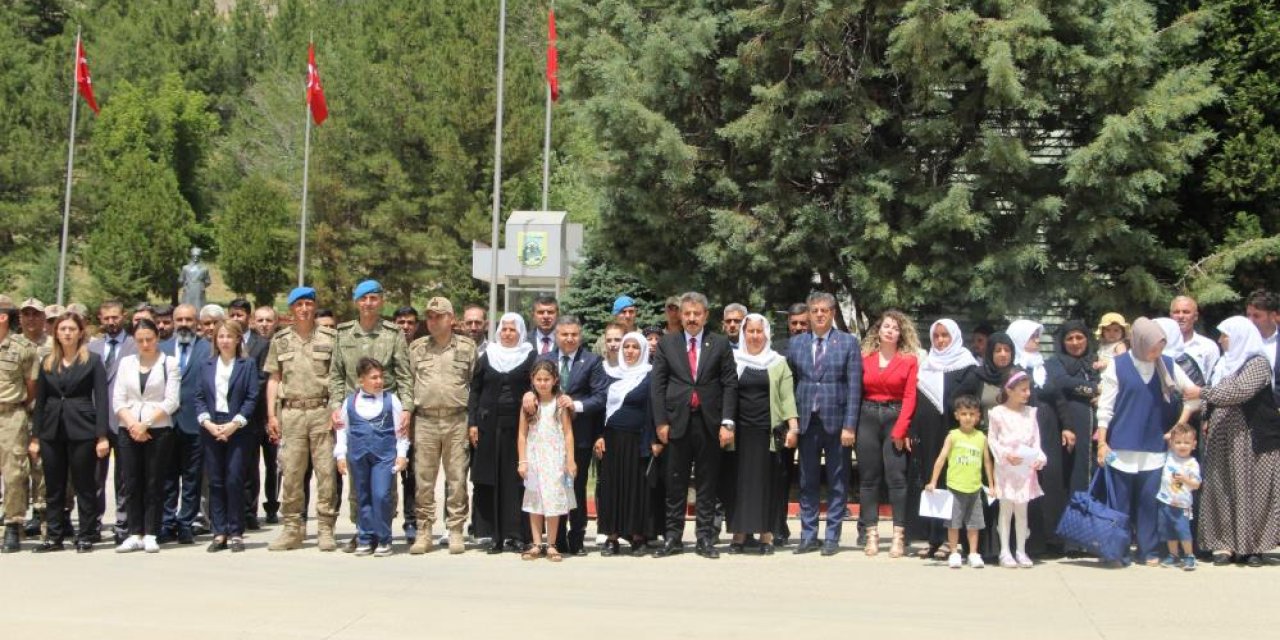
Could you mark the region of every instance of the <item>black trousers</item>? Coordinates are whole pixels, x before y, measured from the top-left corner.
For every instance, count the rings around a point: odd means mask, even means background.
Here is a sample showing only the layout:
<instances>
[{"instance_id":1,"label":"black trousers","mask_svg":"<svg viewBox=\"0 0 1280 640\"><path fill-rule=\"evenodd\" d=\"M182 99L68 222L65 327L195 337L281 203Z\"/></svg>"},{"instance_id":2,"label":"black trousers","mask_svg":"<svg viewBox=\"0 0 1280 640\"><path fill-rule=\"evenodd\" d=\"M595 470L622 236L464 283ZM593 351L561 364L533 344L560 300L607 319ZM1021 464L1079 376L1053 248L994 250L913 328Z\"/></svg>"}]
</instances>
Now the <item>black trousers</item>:
<instances>
[{"instance_id":1,"label":"black trousers","mask_svg":"<svg viewBox=\"0 0 1280 640\"><path fill-rule=\"evenodd\" d=\"M119 465L124 483L131 496L127 504L128 534L133 535L159 535L165 507L165 484L171 472L175 439L172 428L162 428L149 431L151 439L141 443L134 441L125 430L120 433L117 448Z\"/></svg>"},{"instance_id":2,"label":"black trousers","mask_svg":"<svg viewBox=\"0 0 1280 640\"><path fill-rule=\"evenodd\" d=\"M115 516L114 533L122 535L126 534L128 530L127 519L128 493L124 485L123 473L117 460L113 474L113 481L115 492ZM96 460L95 528L100 529L102 520L105 516L106 502L106 484L108 473L111 468L111 455ZM118 455L117 443L119 437L128 437L127 434L112 433L107 436L110 448Z\"/></svg>"},{"instance_id":3,"label":"black trousers","mask_svg":"<svg viewBox=\"0 0 1280 640\"><path fill-rule=\"evenodd\" d=\"M407 531L408 527L417 527L416 512L416 498L415 453L414 447L411 445L408 452L408 463L406 467L400 474L404 521L402 527ZM447 517L447 507L445 516Z\"/></svg>"},{"instance_id":4,"label":"black trousers","mask_svg":"<svg viewBox=\"0 0 1280 640\"><path fill-rule=\"evenodd\" d=\"M62 437L52 440L40 439L40 452L46 486L46 505L66 505L66 493L69 474L73 484L78 506L79 530L76 540L89 540L98 527L98 518L96 494L98 485L96 476L97 460L95 449L96 440L71 440ZM68 518L63 517L63 508L48 508L45 513L48 538L59 542L72 534Z\"/></svg>"},{"instance_id":5,"label":"black trousers","mask_svg":"<svg viewBox=\"0 0 1280 640\"><path fill-rule=\"evenodd\" d=\"M669 439L666 502L666 533L668 541L678 541L682 538L687 507L690 476L695 467L694 479L696 484L696 534L699 540L714 540L718 534L715 524L718 479L720 474L720 449L717 431L720 425L708 425L702 412L694 412L690 417L686 432L682 437Z\"/></svg>"},{"instance_id":6,"label":"black trousers","mask_svg":"<svg viewBox=\"0 0 1280 640\"><path fill-rule=\"evenodd\" d=\"M588 520L587 491L591 465L594 460L593 446L576 446L574 452L577 474L574 480L574 493L577 507L570 512L568 518L561 518L558 525L557 546L562 551L576 552L583 548Z\"/></svg>"},{"instance_id":7,"label":"black trousers","mask_svg":"<svg viewBox=\"0 0 1280 640\"><path fill-rule=\"evenodd\" d=\"M278 445L270 441L263 424L246 427L252 431L251 437L253 441L246 451L247 457L245 461L245 497L244 501L246 517L256 517L258 510L258 499L260 495L264 498L263 509L268 515L278 513L280 506L279 492L280 488L280 478L278 460Z\"/></svg>"}]
</instances>

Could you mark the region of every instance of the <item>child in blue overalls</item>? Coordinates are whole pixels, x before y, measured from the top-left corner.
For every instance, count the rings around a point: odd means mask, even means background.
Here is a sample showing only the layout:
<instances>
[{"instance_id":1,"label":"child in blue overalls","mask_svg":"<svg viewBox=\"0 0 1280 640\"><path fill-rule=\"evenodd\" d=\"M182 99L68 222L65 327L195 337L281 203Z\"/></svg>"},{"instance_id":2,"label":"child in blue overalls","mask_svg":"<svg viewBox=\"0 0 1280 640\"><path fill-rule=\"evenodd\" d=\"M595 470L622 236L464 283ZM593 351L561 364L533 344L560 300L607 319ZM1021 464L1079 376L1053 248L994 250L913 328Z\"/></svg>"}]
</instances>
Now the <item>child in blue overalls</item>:
<instances>
[{"instance_id":1,"label":"child in blue overalls","mask_svg":"<svg viewBox=\"0 0 1280 640\"><path fill-rule=\"evenodd\" d=\"M362 357L357 366L360 390L346 398L339 412L334 453L339 473L350 476L353 490L357 496L357 556L386 556L392 553L391 523L394 510L392 487L399 474L407 465L407 454L410 444L409 438L396 435L396 417L401 415L402 406L395 394L383 393L383 366L377 359Z\"/></svg>"}]
</instances>

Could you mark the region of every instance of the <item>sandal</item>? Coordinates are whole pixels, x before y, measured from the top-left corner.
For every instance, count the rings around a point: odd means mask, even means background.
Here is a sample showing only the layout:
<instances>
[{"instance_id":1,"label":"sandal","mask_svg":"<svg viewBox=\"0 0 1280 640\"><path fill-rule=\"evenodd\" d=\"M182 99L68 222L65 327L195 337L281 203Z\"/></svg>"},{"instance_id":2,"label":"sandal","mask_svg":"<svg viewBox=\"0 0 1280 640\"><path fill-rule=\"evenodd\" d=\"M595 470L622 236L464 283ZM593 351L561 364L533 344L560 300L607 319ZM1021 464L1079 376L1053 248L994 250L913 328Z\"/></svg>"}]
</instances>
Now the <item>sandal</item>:
<instances>
[{"instance_id":1,"label":"sandal","mask_svg":"<svg viewBox=\"0 0 1280 640\"><path fill-rule=\"evenodd\" d=\"M940 561L948 559L952 550L949 543L943 543L933 552L933 558ZM958 548L956 552L959 552Z\"/></svg>"},{"instance_id":2,"label":"sandal","mask_svg":"<svg viewBox=\"0 0 1280 640\"><path fill-rule=\"evenodd\" d=\"M560 552L552 546L548 546L544 552L546 556L551 562L555 562L557 563L562 561L562 556Z\"/></svg>"},{"instance_id":3,"label":"sandal","mask_svg":"<svg viewBox=\"0 0 1280 640\"><path fill-rule=\"evenodd\" d=\"M536 545L532 545L521 553L521 559L527 561L535 560L542 556L544 552L542 548Z\"/></svg>"}]
</instances>

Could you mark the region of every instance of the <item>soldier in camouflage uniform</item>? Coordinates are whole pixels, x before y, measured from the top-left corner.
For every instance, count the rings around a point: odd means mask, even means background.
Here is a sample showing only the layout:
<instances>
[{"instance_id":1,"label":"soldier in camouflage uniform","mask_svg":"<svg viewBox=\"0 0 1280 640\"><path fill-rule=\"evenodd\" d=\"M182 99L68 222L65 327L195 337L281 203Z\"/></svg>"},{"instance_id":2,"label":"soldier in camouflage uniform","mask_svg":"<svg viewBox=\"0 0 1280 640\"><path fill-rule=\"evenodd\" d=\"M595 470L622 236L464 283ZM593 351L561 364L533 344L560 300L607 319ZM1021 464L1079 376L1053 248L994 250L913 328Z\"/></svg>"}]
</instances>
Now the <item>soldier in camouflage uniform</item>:
<instances>
[{"instance_id":1,"label":"soldier in camouflage uniform","mask_svg":"<svg viewBox=\"0 0 1280 640\"><path fill-rule=\"evenodd\" d=\"M468 462L467 407L470 380L477 354L475 343L470 338L452 333L453 307L447 298L437 297L429 300L426 310L429 335L415 340L409 349L412 366L416 418L413 437L417 478L416 510L418 523L424 528L410 550L411 555L429 552L433 545L431 529L435 519L435 482L440 466L444 466L447 492L446 527L449 534L449 550L451 554L463 553L464 549L462 530L468 515L468 503L466 474Z\"/></svg>"},{"instance_id":2,"label":"soldier in camouflage uniform","mask_svg":"<svg viewBox=\"0 0 1280 640\"><path fill-rule=\"evenodd\" d=\"M279 463L282 470L281 506L284 528L280 536L269 545L271 552L301 548L305 534L303 521L304 485L308 464L312 467L316 483L316 509L318 517L318 548L322 551L335 551L337 546L333 531L337 515L338 499L335 482L336 467L333 455L335 442L328 409L329 378L336 349L337 331L315 324L315 290L308 287L298 287L290 293L288 300L294 319L293 326L280 330L272 339L263 369L269 377L267 389L267 429L270 440L280 442Z\"/></svg>"},{"instance_id":3,"label":"soldier in camouflage uniform","mask_svg":"<svg viewBox=\"0 0 1280 640\"><path fill-rule=\"evenodd\" d=\"M38 363L52 351L52 335L46 335L46 306L37 298L28 298L19 307L20 322L23 336L35 346ZM24 533L27 538L42 536L44 517L46 506L44 474L40 456L35 456L30 459L29 486L29 499L32 510L31 518L26 522Z\"/></svg>"},{"instance_id":4,"label":"soldier in camouflage uniform","mask_svg":"<svg viewBox=\"0 0 1280 640\"><path fill-rule=\"evenodd\" d=\"M4 537L0 552L7 553L19 551L23 526L27 505L31 444L29 416L38 368L35 345L21 335L10 330L12 320L18 316L9 298L4 298L0 303L0 472L3 476L5 491L3 498Z\"/></svg>"},{"instance_id":5,"label":"soldier in camouflage uniform","mask_svg":"<svg viewBox=\"0 0 1280 640\"><path fill-rule=\"evenodd\" d=\"M410 366L407 343L400 328L392 322L383 320L380 314L383 302L383 289L377 281L367 280L356 286L353 296L359 310L359 319L342 323L337 327L338 337L329 380L329 406L332 413L331 424L338 425L337 415L345 398L358 388L357 366L361 358L374 358L384 365L384 391L397 395L404 409L397 423L397 433L408 434L410 418L415 406L413 400L413 377ZM357 493L353 486L349 492L350 513L354 523L358 511L355 502ZM346 546L347 552L353 552L358 544L355 535ZM398 502L396 487L393 483L391 499L393 505Z\"/></svg>"}]
</instances>

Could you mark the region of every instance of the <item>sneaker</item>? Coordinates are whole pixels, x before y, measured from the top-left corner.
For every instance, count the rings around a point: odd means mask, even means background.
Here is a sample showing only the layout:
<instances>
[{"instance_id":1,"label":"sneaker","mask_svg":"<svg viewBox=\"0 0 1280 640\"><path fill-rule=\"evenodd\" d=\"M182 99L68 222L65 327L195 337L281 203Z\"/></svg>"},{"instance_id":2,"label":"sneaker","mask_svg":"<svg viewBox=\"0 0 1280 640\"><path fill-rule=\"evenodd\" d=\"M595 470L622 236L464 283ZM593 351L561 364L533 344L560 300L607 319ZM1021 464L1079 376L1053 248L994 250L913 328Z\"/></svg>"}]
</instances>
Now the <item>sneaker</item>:
<instances>
[{"instance_id":1,"label":"sneaker","mask_svg":"<svg viewBox=\"0 0 1280 640\"><path fill-rule=\"evenodd\" d=\"M1189 555L1182 559L1182 569L1185 571L1195 571L1197 563L1195 556Z\"/></svg>"},{"instance_id":2,"label":"sneaker","mask_svg":"<svg viewBox=\"0 0 1280 640\"><path fill-rule=\"evenodd\" d=\"M1018 552L1016 557L1018 566L1022 568L1031 568L1035 565L1029 556L1024 552Z\"/></svg>"},{"instance_id":3,"label":"sneaker","mask_svg":"<svg viewBox=\"0 0 1280 640\"><path fill-rule=\"evenodd\" d=\"M367 556L372 555L374 551L371 545L367 544L358 544L353 553L357 556Z\"/></svg>"},{"instance_id":4,"label":"sneaker","mask_svg":"<svg viewBox=\"0 0 1280 640\"><path fill-rule=\"evenodd\" d=\"M1017 568L1017 564L1012 556L1007 553L1001 553L999 560L1000 566L1004 568Z\"/></svg>"},{"instance_id":5,"label":"sneaker","mask_svg":"<svg viewBox=\"0 0 1280 640\"><path fill-rule=\"evenodd\" d=\"M382 544L384 545L379 545L373 553L374 557L385 557L393 555L393 550L391 544Z\"/></svg>"},{"instance_id":6,"label":"sneaker","mask_svg":"<svg viewBox=\"0 0 1280 640\"><path fill-rule=\"evenodd\" d=\"M148 535L143 537L143 548L146 553L158 553L160 549L156 536Z\"/></svg>"},{"instance_id":7,"label":"sneaker","mask_svg":"<svg viewBox=\"0 0 1280 640\"><path fill-rule=\"evenodd\" d=\"M962 566L962 556L957 552L951 552L948 557L948 566L953 569L960 569Z\"/></svg>"},{"instance_id":8,"label":"sneaker","mask_svg":"<svg viewBox=\"0 0 1280 640\"><path fill-rule=\"evenodd\" d=\"M969 554L968 560L971 568L978 569L984 568L985 564L980 554L976 553Z\"/></svg>"},{"instance_id":9,"label":"sneaker","mask_svg":"<svg viewBox=\"0 0 1280 640\"><path fill-rule=\"evenodd\" d=\"M128 553L143 550L144 546L143 539L139 536L130 536L125 538L115 550L116 553Z\"/></svg>"},{"instance_id":10,"label":"sneaker","mask_svg":"<svg viewBox=\"0 0 1280 640\"><path fill-rule=\"evenodd\" d=\"M1166 555L1159 563L1160 566L1166 568L1176 568L1179 564L1179 559L1172 555Z\"/></svg>"}]
</instances>

